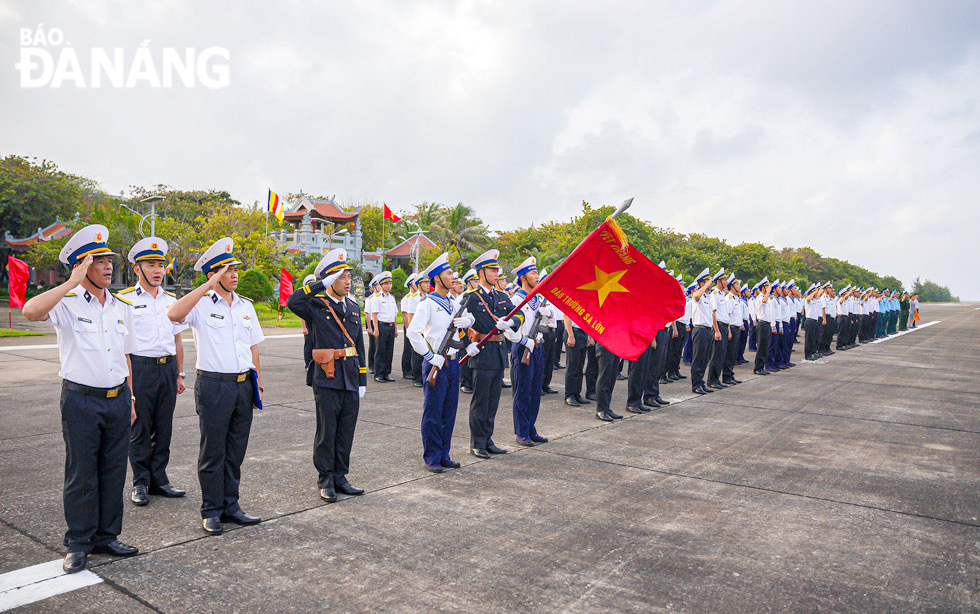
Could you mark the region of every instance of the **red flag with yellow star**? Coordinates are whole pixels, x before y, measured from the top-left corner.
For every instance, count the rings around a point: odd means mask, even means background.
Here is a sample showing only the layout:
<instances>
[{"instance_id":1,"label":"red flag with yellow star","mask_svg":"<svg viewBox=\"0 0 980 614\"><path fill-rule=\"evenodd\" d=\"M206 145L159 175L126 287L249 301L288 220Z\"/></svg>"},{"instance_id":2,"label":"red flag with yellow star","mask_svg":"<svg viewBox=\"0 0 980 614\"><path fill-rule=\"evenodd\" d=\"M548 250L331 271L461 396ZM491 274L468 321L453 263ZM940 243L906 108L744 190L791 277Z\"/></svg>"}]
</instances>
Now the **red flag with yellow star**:
<instances>
[{"instance_id":1,"label":"red flag with yellow star","mask_svg":"<svg viewBox=\"0 0 980 614\"><path fill-rule=\"evenodd\" d=\"M685 296L679 282L631 245L615 220L608 219L595 230L551 273L542 279L535 290L555 306L596 341L616 355L628 360L635 360L650 344L660 329L682 316L685 310Z\"/></svg>"}]
</instances>

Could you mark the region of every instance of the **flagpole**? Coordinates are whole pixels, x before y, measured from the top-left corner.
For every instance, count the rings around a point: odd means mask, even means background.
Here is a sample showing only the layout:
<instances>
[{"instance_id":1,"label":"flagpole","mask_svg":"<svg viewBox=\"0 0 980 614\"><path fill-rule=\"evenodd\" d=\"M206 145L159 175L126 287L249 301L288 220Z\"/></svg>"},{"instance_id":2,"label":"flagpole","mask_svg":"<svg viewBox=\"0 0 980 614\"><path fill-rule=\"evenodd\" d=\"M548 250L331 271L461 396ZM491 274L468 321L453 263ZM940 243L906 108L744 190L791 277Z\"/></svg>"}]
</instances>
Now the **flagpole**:
<instances>
[{"instance_id":1,"label":"flagpole","mask_svg":"<svg viewBox=\"0 0 980 614\"><path fill-rule=\"evenodd\" d=\"M585 244L602 228L603 224L599 224L601 225L595 229L557 266L548 275L554 275L563 268L582 247ZM531 290L520 304L515 307L512 311L502 318L505 321L513 317L532 298L539 293L540 284ZM610 215L607 221L616 219L631 206L634 197L630 197L621 204L612 215ZM491 335L487 334L477 345L477 349L482 348ZM469 355L465 355L460 361L460 367L469 360Z\"/></svg>"}]
</instances>

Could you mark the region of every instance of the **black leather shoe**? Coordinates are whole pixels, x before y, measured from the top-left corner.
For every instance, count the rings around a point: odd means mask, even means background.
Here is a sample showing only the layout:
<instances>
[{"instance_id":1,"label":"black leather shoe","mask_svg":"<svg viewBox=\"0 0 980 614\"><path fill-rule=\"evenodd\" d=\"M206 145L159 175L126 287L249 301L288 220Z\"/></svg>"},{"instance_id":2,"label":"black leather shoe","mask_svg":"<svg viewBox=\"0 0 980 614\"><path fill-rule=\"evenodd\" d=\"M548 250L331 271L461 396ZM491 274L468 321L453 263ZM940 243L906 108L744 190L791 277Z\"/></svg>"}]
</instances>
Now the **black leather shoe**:
<instances>
[{"instance_id":1,"label":"black leather shoe","mask_svg":"<svg viewBox=\"0 0 980 614\"><path fill-rule=\"evenodd\" d=\"M449 460L441 460L441 466L445 468L449 468L456 469L461 467L460 463L455 461Z\"/></svg>"},{"instance_id":2,"label":"black leather shoe","mask_svg":"<svg viewBox=\"0 0 980 614\"><path fill-rule=\"evenodd\" d=\"M609 412L608 412L614 420L618 420L623 418L624 416L612 411L613 410L609 410Z\"/></svg>"},{"instance_id":3,"label":"black leather shoe","mask_svg":"<svg viewBox=\"0 0 980 614\"><path fill-rule=\"evenodd\" d=\"M542 389L542 394L557 394L557 390L553 389L550 386Z\"/></svg>"},{"instance_id":4,"label":"black leather shoe","mask_svg":"<svg viewBox=\"0 0 980 614\"><path fill-rule=\"evenodd\" d=\"M700 395L704 395L708 394L713 391L711 391L706 389L702 386L697 388L692 389L692 393Z\"/></svg>"},{"instance_id":5,"label":"black leather shoe","mask_svg":"<svg viewBox=\"0 0 980 614\"><path fill-rule=\"evenodd\" d=\"M143 485L133 486L131 501L138 506L146 506L149 502L147 487Z\"/></svg>"},{"instance_id":6,"label":"black leather shoe","mask_svg":"<svg viewBox=\"0 0 980 614\"><path fill-rule=\"evenodd\" d=\"M319 491L320 497L328 503L332 503L337 501L337 496L336 491L333 485L331 485L324 488L320 488Z\"/></svg>"},{"instance_id":7,"label":"black leather shoe","mask_svg":"<svg viewBox=\"0 0 980 614\"><path fill-rule=\"evenodd\" d=\"M707 387L712 389L721 390L727 388L728 386L720 382L712 382L707 384Z\"/></svg>"},{"instance_id":8,"label":"black leather shoe","mask_svg":"<svg viewBox=\"0 0 980 614\"><path fill-rule=\"evenodd\" d=\"M487 447L486 451L493 455L497 455L506 454L507 450L499 447L492 443L490 443Z\"/></svg>"},{"instance_id":9,"label":"black leather shoe","mask_svg":"<svg viewBox=\"0 0 980 614\"><path fill-rule=\"evenodd\" d=\"M565 398L565 404L569 406L576 407L581 406L581 403L580 403L573 397L570 396Z\"/></svg>"},{"instance_id":10,"label":"black leather shoe","mask_svg":"<svg viewBox=\"0 0 980 614\"><path fill-rule=\"evenodd\" d=\"M575 395L575 400L581 405L586 405L591 404L591 401L583 398L581 395Z\"/></svg>"},{"instance_id":11,"label":"black leather shoe","mask_svg":"<svg viewBox=\"0 0 980 614\"><path fill-rule=\"evenodd\" d=\"M533 435L529 438L535 443L546 443L550 440L546 437L545 437L538 435Z\"/></svg>"},{"instance_id":12,"label":"black leather shoe","mask_svg":"<svg viewBox=\"0 0 980 614\"><path fill-rule=\"evenodd\" d=\"M217 517L213 517L209 518L204 518L202 522L203 530L210 535L219 535L222 533L223 529L220 519Z\"/></svg>"},{"instance_id":13,"label":"black leather shoe","mask_svg":"<svg viewBox=\"0 0 980 614\"><path fill-rule=\"evenodd\" d=\"M140 551L137 547L130 546L121 542L118 540L114 540L106 544L94 546L92 552L99 554L106 554L119 557L126 557L135 556Z\"/></svg>"},{"instance_id":14,"label":"black leather shoe","mask_svg":"<svg viewBox=\"0 0 980 614\"><path fill-rule=\"evenodd\" d=\"M655 397L656 402L660 404L662 406L666 406L670 403L662 398L662 397L659 396Z\"/></svg>"},{"instance_id":15,"label":"black leather shoe","mask_svg":"<svg viewBox=\"0 0 980 614\"><path fill-rule=\"evenodd\" d=\"M261 522L261 518L248 515L241 510L239 510L232 514L222 514L220 520L224 522L236 524L244 526L248 526L257 524Z\"/></svg>"},{"instance_id":16,"label":"black leather shoe","mask_svg":"<svg viewBox=\"0 0 980 614\"><path fill-rule=\"evenodd\" d=\"M335 485L335 491L345 495L354 496L359 496L364 494L364 490L356 487L346 480L345 482ZM456 463L457 468L459 463Z\"/></svg>"},{"instance_id":17,"label":"black leather shoe","mask_svg":"<svg viewBox=\"0 0 980 614\"><path fill-rule=\"evenodd\" d=\"M375 382L381 383L385 383L387 381L382 377L377 377L377 376L373 378Z\"/></svg>"},{"instance_id":18,"label":"black leather shoe","mask_svg":"<svg viewBox=\"0 0 980 614\"><path fill-rule=\"evenodd\" d=\"M734 386L742 382L732 379L733 378L730 378L723 380L723 383L728 386Z\"/></svg>"},{"instance_id":19,"label":"black leather shoe","mask_svg":"<svg viewBox=\"0 0 980 614\"><path fill-rule=\"evenodd\" d=\"M704 385L700 385L701 394L709 394L714 392L715 391L709 388Z\"/></svg>"},{"instance_id":20,"label":"black leather shoe","mask_svg":"<svg viewBox=\"0 0 980 614\"><path fill-rule=\"evenodd\" d=\"M426 468L429 472L436 473L442 473L446 470L440 465L428 465L427 463Z\"/></svg>"},{"instance_id":21,"label":"black leather shoe","mask_svg":"<svg viewBox=\"0 0 980 614\"><path fill-rule=\"evenodd\" d=\"M611 412L607 411L598 411L595 416L600 420L608 422L614 421Z\"/></svg>"},{"instance_id":22,"label":"black leather shoe","mask_svg":"<svg viewBox=\"0 0 980 614\"><path fill-rule=\"evenodd\" d=\"M678 373L675 374L677 379L681 380L683 379L687 379L687 376L684 375L678 372Z\"/></svg>"},{"instance_id":23,"label":"black leather shoe","mask_svg":"<svg viewBox=\"0 0 980 614\"><path fill-rule=\"evenodd\" d=\"M660 407L661 403L654 397L646 397L643 399L643 403L648 406L655 409Z\"/></svg>"},{"instance_id":24,"label":"black leather shoe","mask_svg":"<svg viewBox=\"0 0 980 614\"><path fill-rule=\"evenodd\" d=\"M645 413L640 407L634 406L627 406L626 409L628 412L636 414L640 414Z\"/></svg>"},{"instance_id":25,"label":"black leather shoe","mask_svg":"<svg viewBox=\"0 0 980 614\"><path fill-rule=\"evenodd\" d=\"M384 380L389 383L392 383L396 381L395 379L390 377L391 376L385 376Z\"/></svg>"},{"instance_id":26,"label":"black leather shoe","mask_svg":"<svg viewBox=\"0 0 980 614\"><path fill-rule=\"evenodd\" d=\"M68 574L79 572L85 568L87 560L87 554L84 552L69 552L65 557L63 564L63 570Z\"/></svg>"},{"instance_id":27,"label":"black leather shoe","mask_svg":"<svg viewBox=\"0 0 980 614\"><path fill-rule=\"evenodd\" d=\"M156 496L162 496L168 498L179 498L186 495L186 491L172 487L170 484L165 484L160 486L151 488L148 493Z\"/></svg>"},{"instance_id":28,"label":"black leather shoe","mask_svg":"<svg viewBox=\"0 0 980 614\"><path fill-rule=\"evenodd\" d=\"M596 401L597 399L597 393L595 392L587 392L585 396L586 399L592 401Z\"/></svg>"},{"instance_id":29,"label":"black leather shoe","mask_svg":"<svg viewBox=\"0 0 980 614\"><path fill-rule=\"evenodd\" d=\"M616 376L616 381L621 381L626 380L629 378L627 376L622 374L623 373L617 373Z\"/></svg>"},{"instance_id":30,"label":"black leather shoe","mask_svg":"<svg viewBox=\"0 0 980 614\"><path fill-rule=\"evenodd\" d=\"M671 380L664 376L665 377L661 377L659 381L660 384L667 384L671 383Z\"/></svg>"},{"instance_id":31,"label":"black leather shoe","mask_svg":"<svg viewBox=\"0 0 980 614\"><path fill-rule=\"evenodd\" d=\"M415 381L413 383L413 387L420 388L421 388L424 386L423 382Z\"/></svg>"},{"instance_id":32,"label":"black leather shoe","mask_svg":"<svg viewBox=\"0 0 980 614\"><path fill-rule=\"evenodd\" d=\"M534 447L535 443L529 438L525 438L517 437L515 441L519 445L525 447Z\"/></svg>"},{"instance_id":33,"label":"black leather shoe","mask_svg":"<svg viewBox=\"0 0 980 614\"><path fill-rule=\"evenodd\" d=\"M468 394L472 394L473 390L471 387L467 386L462 386L461 389L462 392Z\"/></svg>"},{"instance_id":34,"label":"black leather shoe","mask_svg":"<svg viewBox=\"0 0 980 614\"><path fill-rule=\"evenodd\" d=\"M470 453L474 456L483 459L489 459L490 455L488 451L484 449L471 448Z\"/></svg>"}]
</instances>

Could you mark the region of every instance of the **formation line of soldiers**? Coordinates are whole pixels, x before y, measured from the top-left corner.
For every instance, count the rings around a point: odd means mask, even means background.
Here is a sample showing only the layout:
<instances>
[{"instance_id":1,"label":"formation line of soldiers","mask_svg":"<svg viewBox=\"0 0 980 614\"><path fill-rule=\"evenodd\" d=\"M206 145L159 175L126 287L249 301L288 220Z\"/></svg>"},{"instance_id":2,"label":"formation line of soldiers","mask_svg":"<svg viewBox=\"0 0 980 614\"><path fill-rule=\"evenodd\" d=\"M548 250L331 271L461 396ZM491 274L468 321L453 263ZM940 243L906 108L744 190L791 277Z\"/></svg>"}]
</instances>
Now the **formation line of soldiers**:
<instances>
[{"instance_id":1,"label":"formation line of soldiers","mask_svg":"<svg viewBox=\"0 0 980 614\"><path fill-rule=\"evenodd\" d=\"M190 327L197 349L194 395L200 433L197 473L202 494L201 527L210 536L222 533L222 523L253 525L261 520L244 512L239 502L239 486L254 410L262 408L263 390L258 345L265 339L252 302L236 293L239 262L230 237L213 242L193 266L208 280L180 299L162 288L169 245L155 236L138 241L127 254L138 284L117 293L108 291L114 272L106 227L92 224L73 234L58 257L73 269L68 281L28 301L22 312L28 320L50 320L57 333L62 383L61 412L66 451L64 493L66 573L83 570L90 552L126 557L139 550L120 541L127 456L133 469L132 503L147 506L151 496L184 497L167 476L176 396L185 392L181 332ZM403 320L402 374L424 390L421 421L422 459L427 470L437 473L461 466L449 455L460 392L469 393L470 454L482 459L508 452L494 442L495 420L503 387L512 386L512 418L516 445L530 447L549 441L536 430L542 395L556 392L549 386L563 344L566 348L565 404L575 407L596 403L596 419L610 421L623 418L610 407L615 382L628 379L627 411L641 414L669 404L661 395L659 386L687 378L679 372L682 358L691 364L691 390L699 395L740 383L733 370L744 360L746 344L756 351L754 372L763 375L794 366L790 359L800 321L805 322L807 358L833 354L829 347L834 334L842 351L895 330L894 292L846 287L838 294L830 284L813 285L802 294L793 283L763 280L750 289L723 269L712 275L706 268L687 289L686 313L660 330L646 351L622 373L624 363L536 294L509 318L544 276L532 256L511 271L514 282L508 285L494 249L474 259L470 270L460 278L443 253L405 283L409 291L400 303ZM391 273L385 272L373 278L363 318L373 350L365 348L361 309L351 297L352 276L345 249L327 252L286 306L304 321L303 359L317 411L313 451L319 497L328 502L365 493L348 480L352 443L370 368L377 383L390 383L398 306L391 294Z\"/></svg>"}]
</instances>

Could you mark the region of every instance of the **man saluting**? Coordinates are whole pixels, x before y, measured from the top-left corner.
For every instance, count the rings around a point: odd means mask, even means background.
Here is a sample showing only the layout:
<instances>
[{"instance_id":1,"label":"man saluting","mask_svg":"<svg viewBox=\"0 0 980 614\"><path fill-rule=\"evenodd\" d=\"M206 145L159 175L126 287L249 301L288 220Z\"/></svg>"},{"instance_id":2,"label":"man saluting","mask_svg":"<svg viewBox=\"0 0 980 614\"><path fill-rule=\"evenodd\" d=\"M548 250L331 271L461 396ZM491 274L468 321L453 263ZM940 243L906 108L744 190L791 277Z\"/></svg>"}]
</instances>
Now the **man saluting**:
<instances>
[{"instance_id":1,"label":"man saluting","mask_svg":"<svg viewBox=\"0 0 980 614\"><path fill-rule=\"evenodd\" d=\"M68 526L64 541L68 551L62 567L68 574L84 570L88 554L94 552L122 556L134 556L139 550L118 541L122 526L124 488L131 422L135 414L131 407L131 391L127 381L129 370L124 348L126 336L130 333L130 316L127 302L106 290L112 279L114 253L107 247L108 231L103 225L90 225L76 232L61 250L59 260L74 268L68 281L33 298L24 305L23 314L28 321L50 320L56 329L62 378L61 410L63 435L66 447L65 477L63 494L65 519Z\"/></svg>"},{"instance_id":2,"label":"man saluting","mask_svg":"<svg viewBox=\"0 0 980 614\"><path fill-rule=\"evenodd\" d=\"M351 448L359 409L359 402L366 392L366 365L360 314L357 304L348 297L351 286L350 266L345 249L338 248L325 255L314 270L314 280L288 298L287 307L304 321L312 339L312 360L309 364L316 408L316 431L314 445L314 465L318 472L318 487L321 498L330 503L337 501L337 492L349 495L361 495L365 491L352 485L346 477L349 470Z\"/></svg>"}]
</instances>

